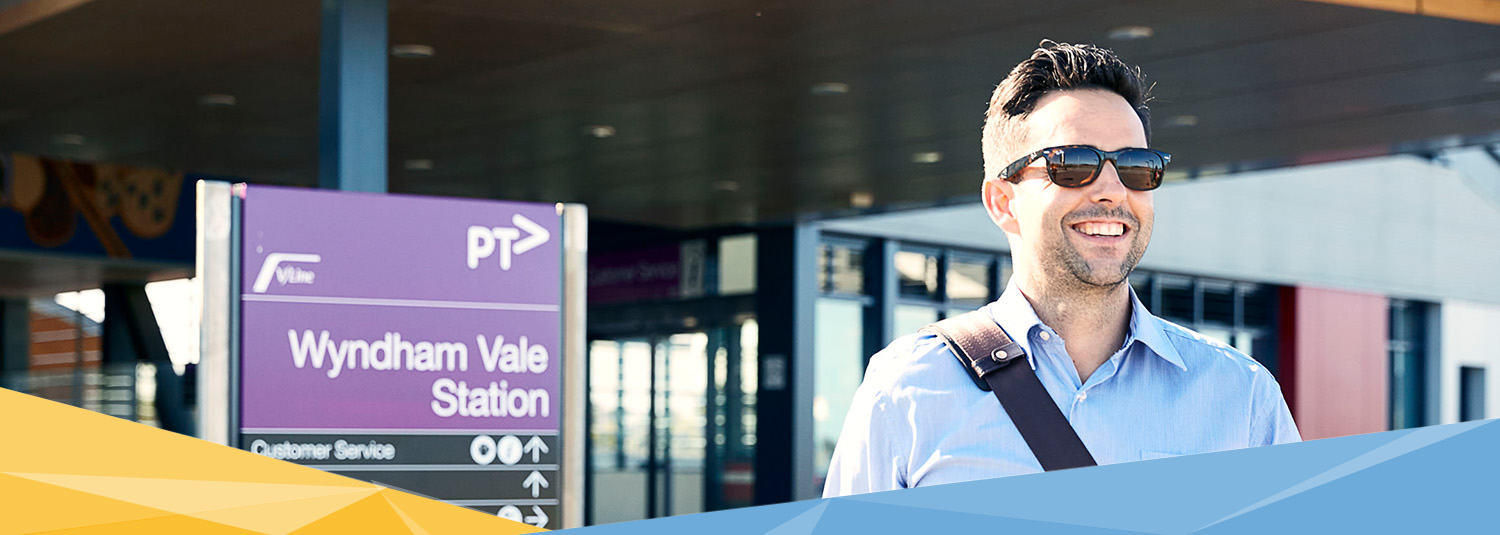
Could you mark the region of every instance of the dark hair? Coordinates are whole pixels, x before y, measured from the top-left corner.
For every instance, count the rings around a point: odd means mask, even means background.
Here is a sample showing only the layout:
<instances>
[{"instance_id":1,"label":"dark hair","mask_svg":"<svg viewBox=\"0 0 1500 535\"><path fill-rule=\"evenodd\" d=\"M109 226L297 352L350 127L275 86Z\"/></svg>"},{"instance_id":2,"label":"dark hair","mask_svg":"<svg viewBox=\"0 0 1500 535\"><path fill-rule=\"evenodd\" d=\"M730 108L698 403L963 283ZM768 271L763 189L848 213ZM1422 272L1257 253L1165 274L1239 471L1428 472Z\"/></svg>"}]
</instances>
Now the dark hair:
<instances>
[{"instance_id":1,"label":"dark hair","mask_svg":"<svg viewBox=\"0 0 1500 535\"><path fill-rule=\"evenodd\" d=\"M1101 89L1118 94L1135 110L1144 128L1147 140L1151 137L1150 115L1147 103L1150 99L1150 87L1146 86L1139 67L1129 67L1110 50L1087 44L1072 44L1043 40L1029 58L1017 65L995 89L987 111L982 138L986 178L992 178L1017 155L1024 131L1017 128L1045 94L1055 91L1085 89Z\"/></svg>"}]
</instances>

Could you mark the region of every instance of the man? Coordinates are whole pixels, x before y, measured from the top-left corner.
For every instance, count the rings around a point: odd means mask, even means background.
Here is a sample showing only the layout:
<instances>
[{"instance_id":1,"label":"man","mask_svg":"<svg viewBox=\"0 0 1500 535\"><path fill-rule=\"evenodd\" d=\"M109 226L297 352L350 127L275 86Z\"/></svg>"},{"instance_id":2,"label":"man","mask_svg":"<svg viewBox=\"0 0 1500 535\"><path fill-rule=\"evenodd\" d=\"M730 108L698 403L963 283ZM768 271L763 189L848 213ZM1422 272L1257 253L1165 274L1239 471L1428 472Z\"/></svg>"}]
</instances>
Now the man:
<instances>
[{"instance_id":1,"label":"man","mask_svg":"<svg viewBox=\"0 0 1500 535\"><path fill-rule=\"evenodd\" d=\"M1136 297L1127 280L1151 240L1154 194L1169 156L1146 148L1150 133L1147 91L1138 69L1129 68L1108 49L1043 41L1042 46L1013 70L994 92L983 131L985 170L982 197L987 213L1008 237L1015 272L1000 298L982 309L1024 350L1038 379L1096 461L1104 464L1299 441L1299 436L1275 379L1254 361L1230 347L1153 316ZM1042 467L994 395L979 388L940 338L923 332L902 337L873 357L851 407L827 475L825 497L1039 472Z\"/></svg>"}]
</instances>

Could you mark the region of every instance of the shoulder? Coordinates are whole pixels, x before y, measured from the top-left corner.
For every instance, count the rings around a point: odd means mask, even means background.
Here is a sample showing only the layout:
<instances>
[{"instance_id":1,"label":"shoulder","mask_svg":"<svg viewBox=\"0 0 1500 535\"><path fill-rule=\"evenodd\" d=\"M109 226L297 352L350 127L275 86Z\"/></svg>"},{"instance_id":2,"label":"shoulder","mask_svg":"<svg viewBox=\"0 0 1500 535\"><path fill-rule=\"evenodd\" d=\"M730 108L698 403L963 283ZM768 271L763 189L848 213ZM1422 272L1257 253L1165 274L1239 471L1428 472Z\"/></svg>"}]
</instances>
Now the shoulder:
<instances>
[{"instance_id":1,"label":"shoulder","mask_svg":"<svg viewBox=\"0 0 1500 535\"><path fill-rule=\"evenodd\" d=\"M1195 331L1158 317L1154 319L1160 324L1166 340L1176 349L1183 361L1188 373L1212 379L1216 384L1223 386L1239 386L1259 394L1266 394L1272 388L1279 394L1279 387L1270 372L1261 364L1241 351L1221 341L1213 339Z\"/></svg>"},{"instance_id":2,"label":"shoulder","mask_svg":"<svg viewBox=\"0 0 1500 535\"><path fill-rule=\"evenodd\" d=\"M920 332L900 337L871 357L865 376L863 387L871 389L891 400L908 399L920 392L942 391L964 386L972 388L972 383L951 352L941 339L932 334Z\"/></svg>"}]
</instances>

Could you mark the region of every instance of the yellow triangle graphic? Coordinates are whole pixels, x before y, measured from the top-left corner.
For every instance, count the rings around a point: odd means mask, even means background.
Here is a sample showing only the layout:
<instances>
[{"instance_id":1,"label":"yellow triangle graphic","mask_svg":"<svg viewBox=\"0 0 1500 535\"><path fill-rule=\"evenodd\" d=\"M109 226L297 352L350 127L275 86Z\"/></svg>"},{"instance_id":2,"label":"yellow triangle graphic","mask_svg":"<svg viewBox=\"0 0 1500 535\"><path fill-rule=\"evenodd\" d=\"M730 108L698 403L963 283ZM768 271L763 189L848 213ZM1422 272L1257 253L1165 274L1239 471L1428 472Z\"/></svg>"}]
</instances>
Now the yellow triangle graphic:
<instances>
[{"instance_id":1,"label":"yellow triangle graphic","mask_svg":"<svg viewBox=\"0 0 1500 535\"><path fill-rule=\"evenodd\" d=\"M218 514L227 509L251 506L277 504L285 508L276 512L284 518L266 518L261 521L275 527L291 522L293 529L376 492L377 487L359 488L288 484L185 480L83 475L12 473L10 475L180 514L197 516L201 513ZM309 509L307 505L316 505L324 509ZM251 528L260 531L282 531L278 529L267 530Z\"/></svg>"}]
</instances>

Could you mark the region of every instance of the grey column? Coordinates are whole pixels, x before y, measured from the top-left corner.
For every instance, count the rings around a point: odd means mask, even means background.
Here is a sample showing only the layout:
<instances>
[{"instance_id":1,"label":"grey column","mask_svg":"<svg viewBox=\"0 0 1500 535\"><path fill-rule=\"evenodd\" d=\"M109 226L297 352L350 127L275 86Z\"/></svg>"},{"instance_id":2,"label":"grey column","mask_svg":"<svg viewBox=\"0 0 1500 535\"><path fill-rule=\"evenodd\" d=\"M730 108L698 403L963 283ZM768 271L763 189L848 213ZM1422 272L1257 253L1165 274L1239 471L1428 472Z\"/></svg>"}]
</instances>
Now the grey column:
<instances>
[{"instance_id":1,"label":"grey column","mask_svg":"<svg viewBox=\"0 0 1500 535\"><path fill-rule=\"evenodd\" d=\"M388 4L386 0L323 0L322 17L319 117L320 128L319 151L319 186L328 189L382 193L387 191Z\"/></svg>"}]
</instances>

